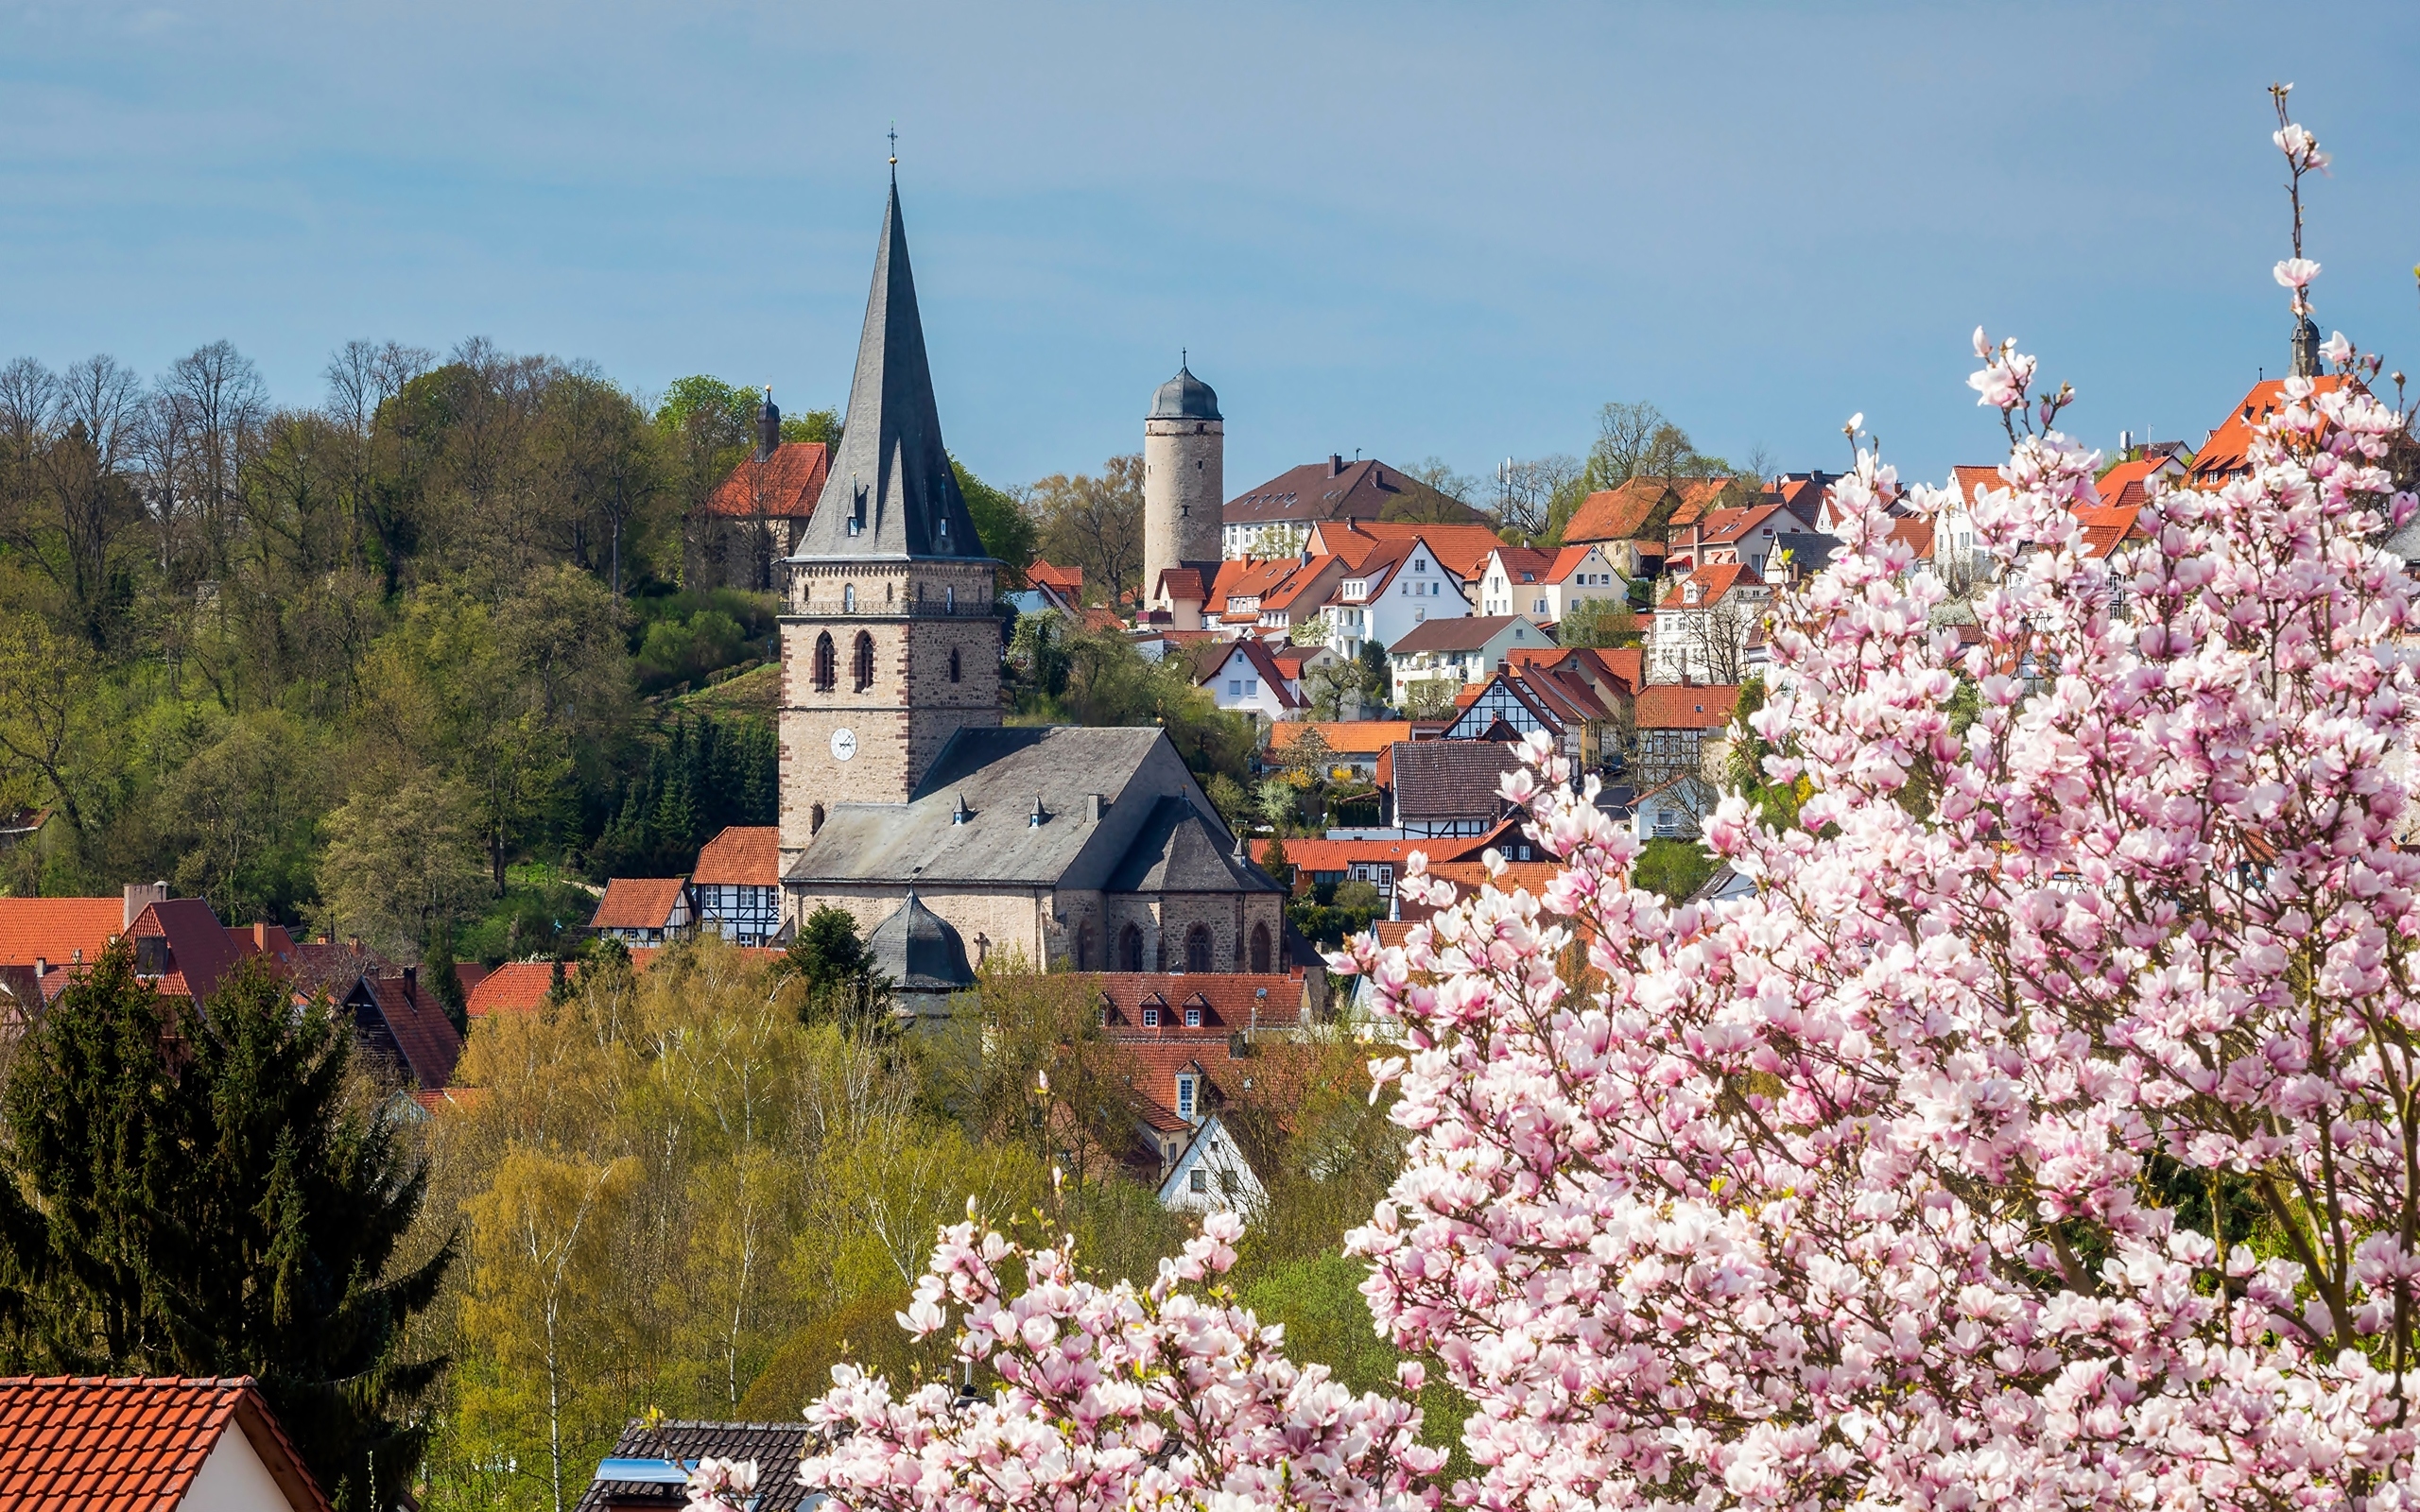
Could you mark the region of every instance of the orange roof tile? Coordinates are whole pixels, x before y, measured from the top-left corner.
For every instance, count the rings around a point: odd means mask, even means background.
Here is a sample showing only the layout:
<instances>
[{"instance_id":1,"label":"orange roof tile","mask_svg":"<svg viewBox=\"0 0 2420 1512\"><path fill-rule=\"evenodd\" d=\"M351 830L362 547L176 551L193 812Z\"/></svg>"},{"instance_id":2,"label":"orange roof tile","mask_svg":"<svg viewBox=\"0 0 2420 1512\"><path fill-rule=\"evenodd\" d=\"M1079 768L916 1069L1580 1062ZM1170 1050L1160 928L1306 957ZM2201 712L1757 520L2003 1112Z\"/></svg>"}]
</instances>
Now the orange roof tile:
<instances>
[{"instance_id":1,"label":"orange roof tile","mask_svg":"<svg viewBox=\"0 0 2420 1512\"><path fill-rule=\"evenodd\" d=\"M552 988L556 963L545 961L507 962L488 972L467 996L466 1010L470 1017L476 1018L496 1011L533 1011L544 1003ZM578 972L579 962L566 962L562 967L566 982Z\"/></svg>"},{"instance_id":2,"label":"orange roof tile","mask_svg":"<svg viewBox=\"0 0 2420 1512\"><path fill-rule=\"evenodd\" d=\"M829 464L826 445L820 442L784 442L763 462L752 456L742 461L716 489L700 507L703 513L731 518L754 518L761 503L764 514L771 518L804 519L811 516L825 481Z\"/></svg>"},{"instance_id":3,"label":"orange roof tile","mask_svg":"<svg viewBox=\"0 0 2420 1512\"><path fill-rule=\"evenodd\" d=\"M1136 1030L1148 1041L1176 1043L1186 1034L1217 1036L1222 1038L1236 1029L1289 1029L1300 1025L1305 989L1305 979L1296 975L1236 973L1148 973L1106 972L1092 975L1110 1012L1108 1026L1122 1037ZM1144 1028L1141 1010L1147 1005L1171 1009L1155 1028ZM1189 1005L1200 1009L1203 1022L1196 1027L1185 1026L1182 1010Z\"/></svg>"},{"instance_id":4,"label":"orange roof tile","mask_svg":"<svg viewBox=\"0 0 2420 1512\"><path fill-rule=\"evenodd\" d=\"M1686 577L1674 585L1658 606L1663 611L1698 610L1712 607L1735 587L1759 588L1764 586L1762 578L1750 567L1740 563L1718 563L1699 567ZM1692 581L1701 587L1701 596L1694 605L1686 601L1686 588Z\"/></svg>"},{"instance_id":5,"label":"orange roof tile","mask_svg":"<svg viewBox=\"0 0 2420 1512\"><path fill-rule=\"evenodd\" d=\"M1573 513L1563 533L1566 541L1589 542L1626 540L1637 535L1667 491L1662 479L1634 478L1613 489L1588 494Z\"/></svg>"},{"instance_id":6,"label":"orange roof tile","mask_svg":"<svg viewBox=\"0 0 2420 1512\"><path fill-rule=\"evenodd\" d=\"M1952 468L1954 486L1962 502L1971 505L1981 490L2006 490L2010 486L1999 474L1996 465L1959 465Z\"/></svg>"},{"instance_id":7,"label":"orange roof tile","mask_svg":"<svg viewBox=\"0 0 2420 1512\"><path fill-rule=\"evenodd\" d=\"M131 938L164 937L167 948L166 970L158 976L156 989L164 995L187 997L198 1003L206 1002L228 971L240 962L241 954L205 899L168 899L151 903L126 932Z\"/></svg>"},{"instance_id":8,"label":"orange roof tile","mask_svg":"<svg viewBox=\"0 0 2420 1512\"><path fill-rule=\"evenodd\" d=\"M1735 685L1683 684L1659 684L1639 690L1635 701L1635 721L1638 729L1719 729L1728 724L1737 701L1738 688Z\"/></svg>"},{"instance_id":9,"label":"orange roof tile","mask_svg":"<svg viewBox=\"0 0 2420 1512\"><path fill-rule=\"evenodd\" d=\"M29 965L39 956L53 965L68 964L81 952L81 959L92 962L125 927L123 898L0 898L0 965Z\"/></svg>"},{"instance_id":10,"label":"orange roof tile","mask_svg":"<svg viewBox=\"0 0 2420 1512\"><path fill-rule=\"evenodd\" d=\"M2286 405L2285 378L2256 383L2196 454L2187 476L2194 487L2216 488L2249 467L2248 451L2256 427L2269 416ZM2348 374L2321 375L2312 380L2315 392L2326 392L2341 388L2353 381Z\"/></svg>"},{"instance_id":11,"label":"orange roof tile","mask_svg":"<svg viewBox=\"0 0 2420 1512\"><path fill-rule=\"evenodd\" d=\"M1354 754L1374 755L1392 743L1412 738L1408 721L1369 720L1365 721L1282 721L1270 726L1270 750L1279 752L1288 749L1308 731L1316 730L1329 747L1340 755Z\"/></svg>"},{"instance_id":12,"label":"orange roof tile","mask_svg":"<svg viewBox=\"0 0 2420 1512\"><path fill-rule=\"evenodd\" d=\"M0 1507L78 1509L87 1512L162 1512L178 1506L192 1490L204 1464L232 1424L263 1463L291 1508L327 1512L330 1505L251 1378L0 1378Z\"/></svg>"},{"instance_id":13,"label":"orange roof tile","mask_svg":"<svg viewBox=\"0 0 2420 1512\"><path fill-rule=\"evenodd\" d=\"M1357 520L1323 522L1313 534L1312 548L1340 556L1357 572L1375 548L1394 543L1423 542L1441 566L1461 579L1474 577L1488 556L1504 544L1491 526L1475 524L1443 524Z\"/></svg>"},{"instance_id":14,"label":"orange roof tile","mask_svg":"<svg viewBox=\"0 0 2420 1512\"><path fill-rule=\"evenodd\" d=\"M778 826L733 826L727 827L700 850L691 880L697 885L778 886Z\"/></svg>"},{"instance_id":15,"label":"orange roof tile","mask_svg":"<svg viewBox=\"0 0 2420 1512\"><path fill-rule=\"evenodd\" d=\"M1061 568L1038 558L1026 569L1026 579L1029 586L1038 588L1046 585L1059 590L1071 599L1080 596L1084 578L1083 569L1080 566Z\"/></svg>"},{"instance_id":16,"label":"orange roof tile","mask_svg":"<svg viewBox=\"0 0 2420 1512\"><path fill-rule=\"evenodd\" d=\"M664 929L684 892L686 878L611 878L590 925L592 929Z\"/></svg>"}]
</instances>

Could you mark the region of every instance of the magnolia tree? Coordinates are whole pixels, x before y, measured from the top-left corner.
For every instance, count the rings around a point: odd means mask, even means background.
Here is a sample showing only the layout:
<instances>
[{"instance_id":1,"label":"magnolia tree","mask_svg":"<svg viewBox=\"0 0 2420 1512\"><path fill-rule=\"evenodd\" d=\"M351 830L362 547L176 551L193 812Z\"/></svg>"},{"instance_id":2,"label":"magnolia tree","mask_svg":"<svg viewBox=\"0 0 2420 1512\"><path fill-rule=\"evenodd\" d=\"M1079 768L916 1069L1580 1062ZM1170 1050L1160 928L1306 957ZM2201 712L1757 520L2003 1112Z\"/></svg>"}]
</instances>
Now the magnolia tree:
<instances>
[{"instance_id":1,"label":"magnolia tree","mask_svg":"<svg viewBox=\"0 0 2420 1512\"><path fill-rule=\"evenodd\" d=\"M1765 776L1804 795L1785 827L1732 796L1708 822L1709 842L1759 887L1737 902L1672 907L1629 885L1635 846L1542 742L1504 787L1562 871L1545 891L1456 895L1413 860L1406 892L1442 909L1395 950L1359 939L1338 966L1367 974L1409 1053L1380 1064L1412 1141L1391 1198L1349 1239L1377 1326L1467 1396L1473 1478L1443 1491L1409 1403L1345 1392L1213 1288L1237 1229L1219 1217L1146 1290L1082 1280L1068 1256L962 1227L946 1232L904 1324L923 1335L952 1328L972 1392L938 1383L905 1395L846 1367L807 1416L827 1433L799 1473L852 1512L1193 1505L1577 1507L2405 1507L2420 1501L2411 1391L2420 1332L2420 861L2402 850L2420 696L2407 652L2413 588L2377 542L2415 510L2380 466L2405 422L2355 381L2377 370L2339 336L2325 350L2337 374L2290 380L2241 475L2218 492L2167 491L2142 510L2146 539L2102 559L2086 551L2075 509L2094 504L2096 457L2052 429L2066 392L2037 400L2032 359L1977 335L1978 387L2012 438L2002 483L1967 507L1997 571L1969 636L1927 627L1944 587L1893 534L1892 513L1951 507L1865 454L1833 495L1845 544L1827 572L1776 602ZM2278 140L2297 177L2325 161L2283 113ZM2312 264L2278 266L2304 314Z\"/></svg>"}]
</instances>

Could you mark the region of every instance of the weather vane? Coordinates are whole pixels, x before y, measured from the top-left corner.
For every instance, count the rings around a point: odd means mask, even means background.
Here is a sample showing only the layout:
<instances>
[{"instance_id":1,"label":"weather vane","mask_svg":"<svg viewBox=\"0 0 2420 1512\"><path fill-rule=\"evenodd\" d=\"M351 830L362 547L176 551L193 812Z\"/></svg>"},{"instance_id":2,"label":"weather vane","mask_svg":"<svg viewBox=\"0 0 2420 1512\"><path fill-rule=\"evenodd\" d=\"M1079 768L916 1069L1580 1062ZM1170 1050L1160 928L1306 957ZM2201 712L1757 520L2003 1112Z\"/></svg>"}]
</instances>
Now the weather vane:
<instances>
[{"instance_id":1,"label":"weather vane","mask_svg":"<svg viewBox=\"0 0 2420 1512\"><path fill-rule=\"evenodd\" d=\"M898 161L896 154L896 145L898 138L894 120L889 132L889 138L890 148L890 164L895 170Z\"/></svg>"}]
</instances>

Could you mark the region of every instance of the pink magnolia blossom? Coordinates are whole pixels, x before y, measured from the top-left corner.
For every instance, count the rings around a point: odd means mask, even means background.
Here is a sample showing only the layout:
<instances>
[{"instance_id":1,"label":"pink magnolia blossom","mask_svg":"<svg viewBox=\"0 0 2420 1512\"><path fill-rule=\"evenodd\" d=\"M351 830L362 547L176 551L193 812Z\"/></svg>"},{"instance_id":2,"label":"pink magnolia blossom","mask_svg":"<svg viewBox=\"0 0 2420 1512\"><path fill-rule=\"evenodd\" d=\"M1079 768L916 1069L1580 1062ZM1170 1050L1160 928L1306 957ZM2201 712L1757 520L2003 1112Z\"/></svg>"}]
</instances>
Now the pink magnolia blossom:
<instances>
[{"instance_id":1,"label":"pink magnolia blossom","mask_svg":"<svg viewBox=\"0 0 2420 1512\"><path fill-rule=\"evenodd\" d=\"M1431 1352L1476 1407L1464 1437L1482 1473L1454 1494L1468 1506L2411 1507L2420 1501L2411 1377L2420 1350L2413 1151L2420 1150L2420 858L2404 851L2420 693L2408 662L2414 590L2377 541L2415 510L2380 466L2399 421L2367 393L2295 381L2251 447L2252 473L2217 493L2169 490L2144 508L2149 540L2104 561L2085 553L2075 517L2100 459L2057 433L2023 436L1972 516L2000 576L1979 598L1975 644L1931 627L1941 583L1897 550L1871 455L1833 493L1847 549L1775 606L1773 695L1751 723L1776 749L1767 771L1809 789L1795 825L1772 829L1734 796L1707 821L1708 841L1760 888L1737 902L1670 906L1629 885L1634 843L1547 751L1503 786L1564 872L1537 896L1407 878L1406 895L1446 907L1395 949L1358 939L1339 967L1365 973L1409 1050L1394 1116L1413 1134L1406 1173L1350 1248L1372 1263L1372 1310L1400 1346ZM1982 342L1986 401L2023 407L2033 363ZM2234 1201L2262 1213L2261 1229L2220 1244L2207 1214ZM2192 1228L2175 1204L2217 1193ZM1971 723L1953 713L1962 683L1977 691ZM1586 979L1556 967L1579 947Z\"/></svg>"},{"instance_id":2,"label":"pink magnolia blossom","mask_svg":"<svg viewBox=\"0 0 2420 1512\"><path fill-rule=\"evenodd\" d=\"M956 1309L956 1358L968 1381L980 1371L993 1387L987 1396L936 1382L899 1397L888 1383L847 1365L834 1368L835 1387L806 1411L827 1446L800 1464L798 1478L853 1512L970 1512L1012 1508L1071 1512L1148 1506L1298 1507L1325 1512L1428 1512L1438 1501L1431 1480L1444 1454L1419 1443L1420 1411L1402 1400L1347 1391L1320 1366L1296 1366L1280 1353L1283 1329L1263 1326L1221 1291L1201 1288L1233 1264L1240 1220L1215 1213L1147 1290L1081 1278L1067 1248L1034 1250L966 1223L945 1230L902 1324L920 1338L942 1331ZM1011 1297L1002 1270L1023 1274L1023 1289Z\"/></svg>"},{"instance_id":3,"label":"pink magnolia blossom","mask_svg":"<svg viewBox=\"0 0 2420 1512\"><path fill-rule=\"evenodd\" d=\"M754 1495L759 1474L758 1463L752 1460L718 1459L711 1456L702 1458L685 1480L689 1512L744 1512Z\"/></svg>"},{"instance_id":4,"label":"pink magnolia blossom","mask_svg":"<svg viewBox=\"0 0 2420 1512\"><path fill-rule=\"evenodd\" d=\"M2274 278L2280 285L2298 291L2305 290L2319 274L2322 266L2316 262L2303 257L2294 257L2278 262L2273 270Z\"/></svg>"}]
</instances>

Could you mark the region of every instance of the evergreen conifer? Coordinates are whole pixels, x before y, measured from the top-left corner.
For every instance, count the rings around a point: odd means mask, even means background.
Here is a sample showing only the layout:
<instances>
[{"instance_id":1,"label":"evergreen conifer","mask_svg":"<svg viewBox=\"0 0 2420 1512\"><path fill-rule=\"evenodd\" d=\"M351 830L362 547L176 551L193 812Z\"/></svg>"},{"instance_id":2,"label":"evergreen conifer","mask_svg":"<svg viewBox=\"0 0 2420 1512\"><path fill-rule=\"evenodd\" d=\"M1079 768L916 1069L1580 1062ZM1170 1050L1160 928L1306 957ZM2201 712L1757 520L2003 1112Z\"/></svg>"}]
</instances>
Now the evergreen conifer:
<instances>
[{"instance_id":1,"label":"evergreen conifer","mask_svg":"<svg viewBox=\"0 0 2420 1512\"><path fill-rule=\"evenodd\" d=\"M14 1190L0 1225L21 1310L7 1339L12 1367L113 1375L253 1375L321 1486L338 1505L390 1507L412 1482L428 1428L410 1410L444 1363L407 1357L406 1322L430 1304L455 1252L451 1242L400 1268L394 1263L424 1195L425 1175L390 1115L358 1098L350 1025L321 999L296 1009L291 986L257 958L232 971L201 1012L136 977L130 949L120 941L64 992L22 1045L4 1097Z\"/></svg>"}]
</instances>

